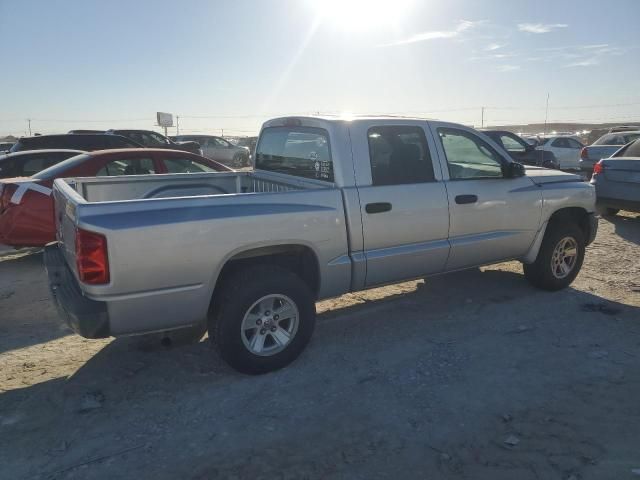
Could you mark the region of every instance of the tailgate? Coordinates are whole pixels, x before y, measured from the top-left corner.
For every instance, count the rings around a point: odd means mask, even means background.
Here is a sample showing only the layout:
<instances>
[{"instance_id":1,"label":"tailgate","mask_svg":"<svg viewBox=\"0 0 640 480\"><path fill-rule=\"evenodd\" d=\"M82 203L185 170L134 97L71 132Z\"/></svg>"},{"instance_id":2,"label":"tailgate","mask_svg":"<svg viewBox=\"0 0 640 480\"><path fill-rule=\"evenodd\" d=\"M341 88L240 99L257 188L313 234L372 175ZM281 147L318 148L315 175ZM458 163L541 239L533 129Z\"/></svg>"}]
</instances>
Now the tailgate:
<instances>
[{"instance_id":1,"label":"tailgate","mask_svg":"<svg viewBox=\"0 0 640 480\"><path fill-rule=\"evenodd\" d=\"M84 199L63 179L58 179L54 181L53 189L54 209L56 232L56 239L58 240L60 248L70 269L77 275L75 257L75 235L77 220L76 212L78 204L84 203Z\"/></svg>"}]
</instances>

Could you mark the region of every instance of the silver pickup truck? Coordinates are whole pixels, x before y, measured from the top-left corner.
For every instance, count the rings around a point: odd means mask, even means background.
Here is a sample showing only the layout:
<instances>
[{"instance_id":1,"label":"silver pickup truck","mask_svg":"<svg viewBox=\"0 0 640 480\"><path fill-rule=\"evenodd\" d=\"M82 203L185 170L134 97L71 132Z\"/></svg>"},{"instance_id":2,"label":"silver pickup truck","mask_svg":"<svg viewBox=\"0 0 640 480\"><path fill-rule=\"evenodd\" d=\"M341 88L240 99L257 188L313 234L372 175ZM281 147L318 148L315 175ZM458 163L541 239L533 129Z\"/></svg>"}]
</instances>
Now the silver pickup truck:
<instances>
[{"instance_id":1,"label":"silver pickup truck","mask_svg":"<svg viewBox=\"0 0 640 480\"><path fill-rule=\"evenodd\" d=\"M580 271L586 247L596 237L595 189L574 175L538 167L526 168L510 159L509 154L480 132L457 124L402 118L341 119L293 117L270 120L263 125L255 152L255 171L96 178L56 179L53 189L58 241L45 249L45 261L52 291L61 315L77 333L89 338L160 332L205 324L222 357L238 371L255 374L278 369L295 360L309 341L315 327L315 301L375 286L515 259L523 262L525 278L540 289L557 290L568 286Z\"/></svg>"}]
</instances>

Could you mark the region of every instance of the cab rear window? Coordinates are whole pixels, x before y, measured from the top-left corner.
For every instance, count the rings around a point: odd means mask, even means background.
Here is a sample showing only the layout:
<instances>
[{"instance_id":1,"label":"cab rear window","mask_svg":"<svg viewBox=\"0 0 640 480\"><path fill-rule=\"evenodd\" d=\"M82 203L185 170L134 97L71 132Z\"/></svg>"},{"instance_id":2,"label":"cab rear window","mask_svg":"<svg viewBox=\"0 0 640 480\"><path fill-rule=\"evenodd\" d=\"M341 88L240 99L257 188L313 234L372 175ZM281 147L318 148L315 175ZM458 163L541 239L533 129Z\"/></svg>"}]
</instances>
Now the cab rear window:
<instances>
[{"instance_id":1,"label":"cab rear window","mask_svg":"<svg viewBox=\"0 0 640 480\"><path fill-rule=\"evenodd\" d=\"M256 168L263 170L289 174L305 178L329 182L334 182L334 175L328 135L325 129L306 127L271 127L263 129L256 151Z\"/></svg>"}]
</instances>

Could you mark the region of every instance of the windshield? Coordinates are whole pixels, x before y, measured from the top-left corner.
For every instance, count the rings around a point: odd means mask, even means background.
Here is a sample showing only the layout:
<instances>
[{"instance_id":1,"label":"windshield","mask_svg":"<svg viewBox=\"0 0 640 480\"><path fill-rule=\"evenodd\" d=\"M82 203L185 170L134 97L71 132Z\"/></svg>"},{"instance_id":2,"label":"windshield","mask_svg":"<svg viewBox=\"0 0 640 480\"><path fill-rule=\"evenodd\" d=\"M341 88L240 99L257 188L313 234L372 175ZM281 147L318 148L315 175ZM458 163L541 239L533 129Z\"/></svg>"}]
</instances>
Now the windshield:
<instances>
[{"instance_id":1,"label":"windshield","mask_svg":"<svg viewBox=\"0 0 640 480\"><path fill-rule=\"evenodd\" d=\"M90 154L79 154L41 171L31 177L38 180L47 180L60 177L63 173L69 169L81 164L89 158L90 158Z\"/></svg>"},{"instance_id":2,"label":"windshield","mask_svg":"<svg viewBox=\"0 0 640 480\"><path fill-rule=\"evenodd\" d=\"M271 171L289 174L305 178L330 182L334 181L333 169L329 143L328 134L324 129L304 127L272 127L264 129L260 138L256 152L256 168Z\"/></svg>"}]
</instances>

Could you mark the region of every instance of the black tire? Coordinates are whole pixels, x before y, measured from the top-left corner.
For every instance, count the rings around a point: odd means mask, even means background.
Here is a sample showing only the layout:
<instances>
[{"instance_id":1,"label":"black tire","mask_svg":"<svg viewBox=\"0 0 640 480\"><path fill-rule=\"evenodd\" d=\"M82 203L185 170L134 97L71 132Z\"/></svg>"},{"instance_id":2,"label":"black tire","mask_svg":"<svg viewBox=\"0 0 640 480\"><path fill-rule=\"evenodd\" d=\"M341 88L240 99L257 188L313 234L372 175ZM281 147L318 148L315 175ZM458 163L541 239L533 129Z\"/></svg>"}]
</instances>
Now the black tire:
<instances>
[{"instance_id":1,"label":"black tire","mask_svg":"<svg viewBox=\"0 0 640 480\"><path fill-rule=\"evenodd\" d=\"M222 358L233 368L242 373L251 374L262 374L283 368L295 360L302 352L310 340L315 326L315 300L309 288L301 278L289 270L275 265L259 265L244 268L233 273L225 279L220 292L216 295L209 316L209 338L219 351ZM242 321L252 305L258 300L268 295L283 295L292 300L299 312L297 329L289 343L280 351L269 356L260 356L249 350L243 340Z\"/></svg>"},{"instance_id":2,"label":"black tire","mask_svg":"<svg viewBox=\"0 0 640 480\"><path fill-rule=\"evenodd\" d=\"M232 162L233 166L237 168L240 168L245 167L248 165L249 161L248 155L241 153L237 153L239 154L234 155Z\"/></svg>"},{"instance_id":3,"label":"black tire","mask_svg":"<svg viewBox=\"0 0 640 480\"><path fill-rule=\"evenodd\" d=\"M585 249L585 241L583 231L575 224L563 219L549 223L538 255L534 263L523 265L525 278L533 285L538 288L549 291L556 291L565 288L571 284L578 274L580 270L584 259ZM552 265L552 261L555 249L561 241L567 237L572 238L575 242L577 252L575 262L569 273L562 278L558 278L554 273Z\"/></svg>"}]
</instances>

